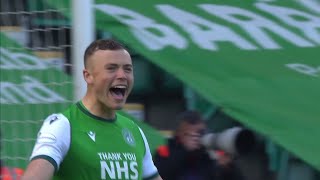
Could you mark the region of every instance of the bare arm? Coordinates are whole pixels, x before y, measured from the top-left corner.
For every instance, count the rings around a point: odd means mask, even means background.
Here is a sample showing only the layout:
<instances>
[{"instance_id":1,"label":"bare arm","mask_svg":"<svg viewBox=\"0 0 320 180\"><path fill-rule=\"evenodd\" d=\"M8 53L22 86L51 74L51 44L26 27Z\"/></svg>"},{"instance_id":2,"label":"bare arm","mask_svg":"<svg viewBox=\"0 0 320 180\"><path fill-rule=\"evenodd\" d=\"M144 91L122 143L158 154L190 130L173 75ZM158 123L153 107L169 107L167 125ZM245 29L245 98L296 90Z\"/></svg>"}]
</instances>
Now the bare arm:
<instances>
[{"instance_id":1,"label":"bare arm","mask_svg":"<svg viewBox=\"0 0 320 180\"><path fill-rule=\"evenodd\" d=\"M23 175L21 180L49 180L53 177L54 171L54 166L48 161L44 159L36 159L32 161L31 161Z\"/></svg>"}]
</instances>

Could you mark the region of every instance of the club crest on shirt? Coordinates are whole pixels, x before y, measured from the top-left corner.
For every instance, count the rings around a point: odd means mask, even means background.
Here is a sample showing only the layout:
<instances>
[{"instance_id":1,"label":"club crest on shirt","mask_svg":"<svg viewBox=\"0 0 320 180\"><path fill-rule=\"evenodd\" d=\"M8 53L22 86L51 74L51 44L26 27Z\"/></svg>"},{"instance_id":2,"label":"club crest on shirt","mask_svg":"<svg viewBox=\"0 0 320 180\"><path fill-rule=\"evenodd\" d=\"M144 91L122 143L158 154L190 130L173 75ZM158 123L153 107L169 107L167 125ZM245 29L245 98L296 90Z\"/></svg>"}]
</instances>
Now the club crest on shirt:
<instances>
[{"instance_id":1,"label":"club crest on shirt","mask_svg":"<svg viewBox=\"0 0 320 180\"><path fill-rule=\"evenodd\" d=\"M123 137L124 139L127 143L128 144L132 146L135 146L135 141L134 137L131 132L127 129L123 129L122 132Z\"/></svg>"}]
</instances>

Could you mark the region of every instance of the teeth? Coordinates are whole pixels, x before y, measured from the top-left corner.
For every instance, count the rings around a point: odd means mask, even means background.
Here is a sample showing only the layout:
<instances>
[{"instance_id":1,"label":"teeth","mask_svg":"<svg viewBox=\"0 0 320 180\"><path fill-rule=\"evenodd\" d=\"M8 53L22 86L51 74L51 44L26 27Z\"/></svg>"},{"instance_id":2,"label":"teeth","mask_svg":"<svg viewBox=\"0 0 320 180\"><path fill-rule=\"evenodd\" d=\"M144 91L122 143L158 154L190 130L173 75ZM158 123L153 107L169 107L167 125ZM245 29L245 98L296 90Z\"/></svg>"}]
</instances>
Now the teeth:
<instances>
[{"instance_id":1,"label":"teeth","mask_svg":"<svg viewBox=\"0 0 320 180\"><path fill-rule=\"evenodd\" d=\"M114 86L114 88L120 88L125 89L127 87L123 85L116 85L118 86Z\"/></svg>"}]
</instances>

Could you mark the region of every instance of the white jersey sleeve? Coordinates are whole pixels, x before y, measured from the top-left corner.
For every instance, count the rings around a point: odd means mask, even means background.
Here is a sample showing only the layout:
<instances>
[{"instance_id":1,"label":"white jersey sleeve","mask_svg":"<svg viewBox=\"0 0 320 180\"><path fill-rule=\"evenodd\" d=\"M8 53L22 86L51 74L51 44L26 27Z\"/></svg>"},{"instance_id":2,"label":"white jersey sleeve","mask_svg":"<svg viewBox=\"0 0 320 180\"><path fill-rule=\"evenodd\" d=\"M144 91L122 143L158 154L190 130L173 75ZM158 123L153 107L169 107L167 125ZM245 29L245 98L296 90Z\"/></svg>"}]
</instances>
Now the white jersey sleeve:
<instances>
[{"instance_id":1,"label":"white jersey sleeve","mask_svg":"<svg viewBox=\"0 0 320 180\"><path fill-rule=\"evenodd\" d=\"M142 130L139 128L141 134L143 138L145 146L145 155L143 161L143 175L142 173L143 178L147 178L152 176L158 174L158 171L156 167L153 162L151 152L150 154L150 150L149 145L145 136Z\"/></svg>"},{"instance_id":2,"label":"white jersey sleeve","mask_svg":"<svg viewBox=\"0 0 320 180\"><path fill-rule=\"evenodd\" d=\"M68 119L64 115L60 114L52 114L46 118L39 132L32 154L30 158L31 160L40 158L47 159L51 163L52 163L56 170L58 170L60 164L67 153L69 149L70 145L70 124Z\"/></svg>"}]
</instances>

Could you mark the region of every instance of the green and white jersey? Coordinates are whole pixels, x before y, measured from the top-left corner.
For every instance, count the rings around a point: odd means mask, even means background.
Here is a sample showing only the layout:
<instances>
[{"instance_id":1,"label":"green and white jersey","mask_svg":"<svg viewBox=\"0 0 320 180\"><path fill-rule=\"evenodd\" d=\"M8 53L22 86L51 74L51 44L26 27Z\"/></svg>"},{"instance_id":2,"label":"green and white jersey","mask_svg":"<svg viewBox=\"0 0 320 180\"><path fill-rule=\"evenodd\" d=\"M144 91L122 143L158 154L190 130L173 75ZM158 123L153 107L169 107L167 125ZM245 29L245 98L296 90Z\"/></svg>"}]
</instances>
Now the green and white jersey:
<instances>
[{"instance_id":1,"label":"green and white jersey","mask_svg":"<svg viewBox=\"0 0 320 180\"><path fill-rule=\"evenodd\" d=\"M116 180L125 179L131 180L136 179L150 179L158 175L157 169L154 165L146 137L142 131L134 122L127 118L118 114L114 120L107 120L91 114L80 102L73 105L63 113L50 115L44 122L38 134L38 138L30 159L44 158L51 162L56 169L55 175L55 179L74 179L81 180L110 179Z\"/></svg>"}]
</instances>

